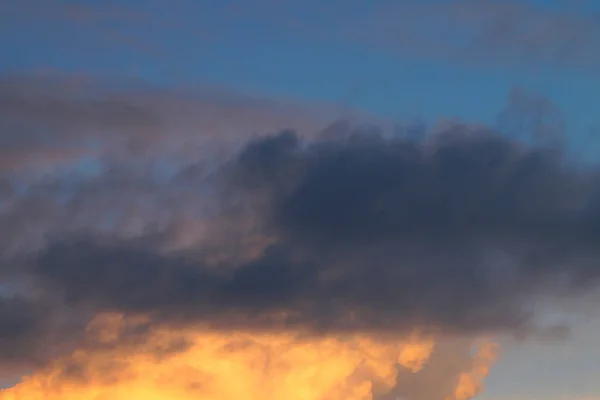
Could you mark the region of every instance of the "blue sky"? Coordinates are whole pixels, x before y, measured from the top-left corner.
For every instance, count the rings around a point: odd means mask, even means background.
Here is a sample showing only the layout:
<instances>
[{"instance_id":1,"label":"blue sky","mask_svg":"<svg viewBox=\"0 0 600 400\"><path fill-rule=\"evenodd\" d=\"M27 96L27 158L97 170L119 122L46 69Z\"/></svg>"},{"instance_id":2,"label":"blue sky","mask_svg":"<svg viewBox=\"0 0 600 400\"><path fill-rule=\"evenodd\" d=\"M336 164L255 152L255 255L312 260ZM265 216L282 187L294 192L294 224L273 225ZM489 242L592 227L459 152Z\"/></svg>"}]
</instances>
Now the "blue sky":
<instances>
[{"instance_id":1,"label":"blue sky","mask_svg":"<svg viewBox=\"0 0 600 400\"><path fill-rule=\"evenodd\" d=\"M561 67L551 59L543 60L539 66L513 59L509 68L494 62L473 63L441 54L424 56L402 49L383 49L375 42L360 43L345 37L329 22L339 14L331 10L327 18L317 18L323 10L310 2L304 3L302 15L294 8L291 15L308 16L308 23L317 33L309 34L289 23L274 24L281 12L266 5L253 14L245 10L241 17L234 7L207 1L194 2L177 0L169 7L163 2L120 2L121 14L130 9L139 12L140 16L101 14L108 5L100 6L101 2L73 2L79 4L89 4L91 17L85 19L68 10L59 11L40 22L23 11L2 30L2 67L4 71L46 68L114 75L133 75L155 82L168 84L219 83L243 90L267 95L346 103L378 113L392 116L418 114L427 118L445 115L490 122L503 104L510 86L518 86L541 93L558 103L572 123L582 126L594 123L594 114L600 104L598 77L585 65L577 64ZM555 9L561 1L538 2L538 9ZM48 3L32 1L30 10L41 6L45 16ZM366 7L355 1L355 11ZM239 2L245 9L250 3ZM163 21L177 21L174 25Z\"/></svg>"},{"instance_id":2,"label":"blue sky","mask_svg":"<svg viewBox=\"0 0 600 400\"><path fill-rule=\"evenodd\" d=\"M131 0L118 2L96 0L80 1L4 0L0 6L0 74L55 70L63 73L140 78L156 85L187 87L215 84L266 98L298 100L307 103L334 103L392 118L423 118L429 120L451 117L494 124L498 113L506 103L510 89L517 87L540 94L555 102L563 113L574 138L600 123L600 71L600 30L600 2L583 2L568 12L563 10L568 1L552 0L523 1L509 16L510 23L504 25L506 36L517 35L510 29L533 25L537 17L546 25L536 43L547 47L547 52L531 60L518 42L488 39L467 52L451 38L436 37L434 46L425 39L407 40L389 37L394 46L369 31L373 24L363 23L377 8L391 5L389 0L343 2L310 0L303 2L268 1L244 2ZM590 337L599 324L581 326L581 333L589 339L550 346L536 344L531 346L508 345L505 356L488 379L486 393L479 398L492 400L559 399L573 398L600 399L598 347ZM441 15L424 6L435 1L414 3L418 9L408 21L402 13L375 22L391 32L394 25L417 25L410 32L427 37L420 26L428 26L429 18L445 21L444 30L461 33L456 38L476 37L483 28L469 21L496 15L502 2L482 1L478 13L468 19L462 19L469 2L449 0ZM574 53L570 56L557 56L565 46L572 46ZM561 40L561 28L573 38L565 45Z\"/></svg>"}]
</instances>

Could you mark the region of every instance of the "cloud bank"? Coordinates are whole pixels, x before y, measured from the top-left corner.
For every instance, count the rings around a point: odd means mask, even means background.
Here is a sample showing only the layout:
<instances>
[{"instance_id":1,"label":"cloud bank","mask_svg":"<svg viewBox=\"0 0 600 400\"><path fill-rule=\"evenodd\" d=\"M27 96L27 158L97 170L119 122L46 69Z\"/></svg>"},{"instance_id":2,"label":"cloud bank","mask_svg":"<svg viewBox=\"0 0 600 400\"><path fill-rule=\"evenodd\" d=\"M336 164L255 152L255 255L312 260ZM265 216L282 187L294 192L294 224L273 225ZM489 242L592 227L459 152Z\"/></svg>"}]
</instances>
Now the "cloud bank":
<instances>
[{"instance_id":1,"label":"cloud bank","mask_svg":"<svg viewBox=\"0 0 600 400\"><path fill-rule=\"evenodd\" d=\"M398 394L415 400L468 399L478 394L498 351L490 338L500 334L545 334L533 307L538 299L549 295L574 296L597 287L600 228L600 173L595 167L575 164L566 151L562 124L516 124L521 131L506 134L489 128L458 123L390 129L342 122L320 128L310 112L276 107L225 98L182 98L170 93L142 95L107 94L88 85L84 91L11 81L0 89L3 140L39 162L41 151L73 145L81 155L58 167L44 160L46 174L33 174L27 161L1 170L5 184L0 198L1 248L0 371L5 378L34 371L19 384L0 393L0 400L47 398L73 399L172 398L218 399L280 397L300 400L389 398ZM513 95L510 118L538 122L547 104ZM296 123L289 115L305 122L307 128L292 131L276 125ZM215 143L226 144L227 151L215 158ZM481 340L479 350L472 353L473 340ZM441 382L437 389L426 383L432 379ZM133 139L144 146L126 146Z\"/></svg>"}]
</instances>

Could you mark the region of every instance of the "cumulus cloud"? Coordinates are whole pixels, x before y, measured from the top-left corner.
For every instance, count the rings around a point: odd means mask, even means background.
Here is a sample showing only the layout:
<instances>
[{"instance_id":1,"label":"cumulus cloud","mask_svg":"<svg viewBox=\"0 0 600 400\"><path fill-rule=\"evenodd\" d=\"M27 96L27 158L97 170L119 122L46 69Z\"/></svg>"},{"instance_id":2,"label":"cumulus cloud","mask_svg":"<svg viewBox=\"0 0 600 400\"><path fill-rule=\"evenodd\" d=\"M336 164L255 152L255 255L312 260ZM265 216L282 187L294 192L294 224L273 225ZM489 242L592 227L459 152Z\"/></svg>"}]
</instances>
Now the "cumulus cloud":
<instances>
[{"instance_id":1,"label":"cumulus cloud","mask_svg":"<svg viewBox=\"0 0 600 400\"><path fill-rule=\"evenodd\" d=\"M309 114L278 114L280 108L223 97L173 99L164 93L127 91L128 95L110 96L86 83L84 91L49 84L25 85L15 79L1 89L2 113L23 126L22 130L5 129L0 140L13 144L24 137L22 150L35 154L49 146L80 146L91 164L77 161L32 179L23 167L6 171L0 215L4 230L1 235L0 367L3 377L35 371L19 385L0 393L0 399L20 399L51 394L60 399L128 396L142 389L164 396L229 400L242 392L258 396L268 386L272 396L313 400L347 398L362 400L400 395L416 400L468 399L478 394L496 356L496 346L487 339L496 334L543 334L532 305L540 296L578 294L597 287L600 228L600 175L596 167L575 164L566 151L563 124L550 103L514 92L504 115L511 128L507 134L485 127L454 123L389 130L343 122L317 129L319 118L305 122L304 133L280 128ZM208 157L215 149L207 144L224 138L229 147L222 157ZM239 385L228 387L225 382L231 364L239 365ZM186 369L190 372L155 385L170 370ZM148 144L143 150L121 146L131 140ZM468 352L476 338L484 340L476 353ZM197 143L185 158L178 151ZM439 379L437 390L425 382Z\"/></svg>"},{"instance_id":2,"label":"cumulus cloud","mask_svg":"<svg viewBox=\"0 0 600 400\"><path fill-rule=\"evenodd\" d=\"M341 139L304 142L290 131L252 141L230 162L208 180L216 181L215 193L222 193L221 213L240 216L251 211L255 221L251 229L265 238L251 259L206 261L200 252L162 252L160 244L172 231L165 230L131 239L82 238L52 242L36 256L33 275L63 291L66 301L73 304L90 302L103 309L145 313L154 312L165 318L199 319L227 327L261 329L303 328L319 331L411 331L415 326L436 331L479 333L524 329L531 319L529 301L549 288L567 291L593 286L597 280L597 244L600 232L597 171L575 170L557 149L516 142L488 131L457 125L421 143L359 131Z\"/></svg>"}]
</instances>

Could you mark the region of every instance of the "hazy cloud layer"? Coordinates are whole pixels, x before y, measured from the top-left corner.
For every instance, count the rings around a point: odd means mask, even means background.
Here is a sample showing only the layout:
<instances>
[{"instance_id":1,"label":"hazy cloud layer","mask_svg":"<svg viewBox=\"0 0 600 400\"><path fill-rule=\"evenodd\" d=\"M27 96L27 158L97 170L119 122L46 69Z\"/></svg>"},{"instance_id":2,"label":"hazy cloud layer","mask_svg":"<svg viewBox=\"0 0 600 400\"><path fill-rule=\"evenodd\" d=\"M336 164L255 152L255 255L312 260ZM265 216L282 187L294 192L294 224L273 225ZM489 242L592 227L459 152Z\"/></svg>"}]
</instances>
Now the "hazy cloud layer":
<instances>
[{"instance_id":1,"label":"hazy cloud layer","mask_svg":"<svg viewBox=\"0 0 600 400\"><path fill-rule=\"evenodd\" d=\"M598 50L600 42L600 25L598 13L588 10L574 3L565 2L553 8L526 1L467 0L441 1L434 0L426 2L414 1L401 1L390 4L372 14L355 36L374 43L379 43L388 48L400 51L407 50L416 54L438 57L448 57L461 62L468 61L487 64L493 63L543 66L546 62L593 71L600 61Z\"/></svg>"},{"instance_id":2,"label":"hazy cloud layer","mask_svg":"<svg viewBox=\"0 0 600 400\"><path fill-rule=\"evenodd\" d=\"M125 81L116 83L84 76L46 75L36 76L2 76L0 80L0 172L14 172L81 160L87 156L159 156L169 152L184 158L198 153L198 147L238 141L253 134L281 130L293 125L304 132L313 131L338 117L339 112L333 105L320 108L292 102L274 101L232 92L225 89L207 87L184 91L156 87L140 82Z\"/></svg>"},{"instance_id":3,"label":"hazy cloud layer","mask_svg":"<svg viewBox=\"0 0 600 400\"><path fill-rule=\"evenodd\" d=\"M600 18L598 11L581 2L561 1L551 7L534 1L494 0L434 0L428 1L412 0L372 3L359 0L345 1L329 0L317 4L305 3L300 5L290 1L264 2L263 7L252 9L244 8L247 15L308 37L337 40L350 40L358 44L411 56L450 60L462 63L474 63L486 65L499 65L537 66L560 65L594 72L600 62Z\"/></svg>"}]
</instances>

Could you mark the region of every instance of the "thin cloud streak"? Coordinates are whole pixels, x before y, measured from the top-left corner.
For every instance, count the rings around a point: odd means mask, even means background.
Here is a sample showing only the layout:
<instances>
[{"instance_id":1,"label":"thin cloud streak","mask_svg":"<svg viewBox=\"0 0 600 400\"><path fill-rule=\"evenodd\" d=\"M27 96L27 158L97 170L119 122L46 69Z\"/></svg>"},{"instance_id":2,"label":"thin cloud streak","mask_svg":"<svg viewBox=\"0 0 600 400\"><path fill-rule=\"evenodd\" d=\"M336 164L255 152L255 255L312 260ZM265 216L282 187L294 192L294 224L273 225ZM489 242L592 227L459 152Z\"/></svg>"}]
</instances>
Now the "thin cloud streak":
<instances>
[{"instance_id":1,"label":"thin cloud streak","mask_svg":"<svg viewBox=\"0 0 600 400\"><path fill-rule=\"evenodd\" d=\"M276 32L294 35L312 41L353 44L414 57L490 66L567 67L594 73L600 63L600 16L597 11L573 4L563 4L553 7L526 1L473 0L429 1L404 0L376 3L361 1L343 2L332 0L322 2L297 4L285 1L260 1L249 7L243 1L207 8L193 2L178 0L152 11L113 5L75 5L68 2L41 3L36 0L9 5L3 14L12 17L6 23L43 18L49 36L59 44L71 41L71 37L59 34L47 26L61 24L61 31L75 29L87 39L108 50L126 49L144 57L149 57L173 73L183 66L174 61L171 46L164 45L180 38L192 39L195 47L219 42L230 29L240 23L274 28ZM182 39L177 46L186 46ZM82 47L74 41L71 46ZM190 20L190 15L200 16Z\"/></svg>"}]
</instances>

